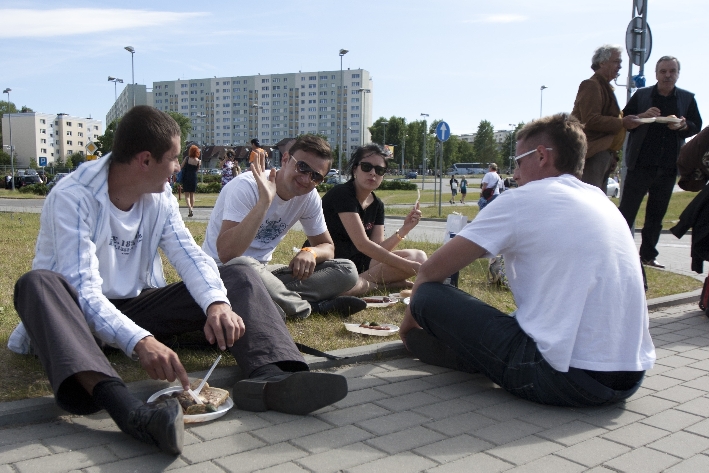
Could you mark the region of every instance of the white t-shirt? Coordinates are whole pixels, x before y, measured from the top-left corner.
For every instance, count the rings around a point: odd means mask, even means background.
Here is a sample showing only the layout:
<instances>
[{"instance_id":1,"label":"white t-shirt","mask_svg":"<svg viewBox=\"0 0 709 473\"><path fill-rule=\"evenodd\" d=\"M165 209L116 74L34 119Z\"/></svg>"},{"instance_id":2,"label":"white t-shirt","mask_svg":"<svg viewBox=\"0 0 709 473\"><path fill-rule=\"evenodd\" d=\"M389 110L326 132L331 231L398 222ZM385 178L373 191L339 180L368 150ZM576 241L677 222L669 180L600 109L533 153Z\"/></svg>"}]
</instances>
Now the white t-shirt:
<instances>
[{"instance_id":1,"label":"white t-shirt","mask_svg":"<svg viewBox=\"0 0 709 473\"><path fill-rule=\"evenodd\" d=\"M505 261L506 274L518 308L516 316L521 328L533 339L547 362L557 371L566 372L569 367L598 371L638 371L651 369L655 359L655 351L648 329L649 321L640 265L636 247L623 217L602 191L569 175L529 182L513 192L505 192L495 200L494 211L486 207L458 235L474 242L488 251L489 255L503 254Z\"/></svg>"},{"instance_id":2,"label":"white t-shirt","mask_svg":"<svg viewBox=\"0 0 709 473\"><path fill-rule=\"evenodd\" d=\"M99 269L102 280L102 292L108 299L121 299L137 297L146 286L141 276L145 273L145 269L141 270L141 264L145 266L145 261L153 261L149 258L145 260L140 252L144 251L142 222L143 210L142 200L138 200L129 211L124 212L110 203L110 210L108 214L111 233L110 240L103 244L97 243L96 248L96 255L99 262Z\"/></svg>"},{"instance_id":3,"label":"white t-shirt","mask_svg":"<svg viewBox=\"0 0 709 473\"><path fill-rule=\"evenodd\" d=\"M482 184L487 183L487 188L494 188L493 196L500 194L499 184L501 180L497 172L489 172L485 174L482 180Z\"/></svg>"},{"instance_id":4,"label":"white t-shirt","mask_svg":"<svg viewBox=\"0 0 709 473\"><path fill-rule=\"evenodd\" d=\"M288 231L299 220L307 236L315 236L324 233L327 229L322 209L322 201L314 188L310 193L284 201L276 194L260 226L254 239L243 255L252 257L263 263L270 262L274 250ZM219 264L223 264L218 257L216 242L220 232L223 220L241 222L255 206L258 199L258 188L252 173L247 172L234 177L222 190L217 200L208 225L202 249Z\"/></svg>"}]
</instances>

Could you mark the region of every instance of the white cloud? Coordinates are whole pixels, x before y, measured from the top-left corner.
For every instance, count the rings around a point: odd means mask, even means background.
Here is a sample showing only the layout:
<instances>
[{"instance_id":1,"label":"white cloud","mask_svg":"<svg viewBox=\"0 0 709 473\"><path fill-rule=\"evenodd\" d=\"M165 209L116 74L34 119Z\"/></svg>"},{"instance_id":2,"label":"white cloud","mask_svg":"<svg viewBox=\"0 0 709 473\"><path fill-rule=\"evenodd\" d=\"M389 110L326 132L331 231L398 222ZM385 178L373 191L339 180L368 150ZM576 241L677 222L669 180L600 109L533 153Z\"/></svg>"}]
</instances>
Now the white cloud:
<instances>
[{"instance_id":1,"label":"white cloud","mask_svg":"<svg viewBox=\"0 0 709 473\"><path fill-rule=\"evenodd\" d=\"M474 20L468 20L464 22L468 23L509 23L526 21L528 18L522 15L508 14L493 14L489 15L483 15L478 18Z\"/></svg>"},{"instance_id":2,"label":"white cloud","mask_svg":"<svg viewBox=\"0 0 709 473\"><path fill-rule=\"evenodd\" d=\"M161 26L184 21L192 18L209 15L208 13L194 12L182 13L178 12L118 9L78 8L65 8L50 10L13 9L0 9L0 16L3 20L0 30L0 38L39 37L48 37L103 33L110 31Z\"/></svg>"}]
</instances>

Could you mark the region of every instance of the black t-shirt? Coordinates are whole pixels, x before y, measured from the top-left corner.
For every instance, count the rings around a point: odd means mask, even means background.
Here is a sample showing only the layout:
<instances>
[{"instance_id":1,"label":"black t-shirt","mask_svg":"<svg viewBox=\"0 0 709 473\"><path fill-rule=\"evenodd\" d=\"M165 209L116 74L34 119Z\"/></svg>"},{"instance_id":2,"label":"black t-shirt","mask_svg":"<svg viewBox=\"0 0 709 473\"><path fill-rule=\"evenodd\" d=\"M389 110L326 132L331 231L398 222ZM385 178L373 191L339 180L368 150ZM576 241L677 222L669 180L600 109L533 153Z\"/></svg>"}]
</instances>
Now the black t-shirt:
<instances>
[{"instance_id":1,"label":"black t-shirt","mask_svg":"<svg viewBox=\"0 0 709 473\"><path fill-rule=\"evenodd\" d=\"M374 200L367 208L363 209L356 197L354 181L352 180L336 186L325 194L322 199L323 210L327 227L335 246L335 258L352 259L361 254L357 249L347 233L338 214L346 212L353 212L359 215L365 230L367 237L371 239L373 229L375 225L384 225L384 203L372 192Z\"/></svg>"}]
</instances>

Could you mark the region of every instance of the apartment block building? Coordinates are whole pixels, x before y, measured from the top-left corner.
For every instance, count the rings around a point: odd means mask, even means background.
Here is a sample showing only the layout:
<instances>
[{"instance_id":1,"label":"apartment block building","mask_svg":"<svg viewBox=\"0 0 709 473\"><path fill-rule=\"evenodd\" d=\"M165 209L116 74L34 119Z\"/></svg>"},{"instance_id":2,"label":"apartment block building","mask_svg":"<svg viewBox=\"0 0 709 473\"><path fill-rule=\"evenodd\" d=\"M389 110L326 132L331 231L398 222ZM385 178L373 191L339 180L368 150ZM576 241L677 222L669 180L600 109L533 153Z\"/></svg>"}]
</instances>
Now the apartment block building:
<instances>
[{"instance_id":1,"label":"apartment block building","mask_svg":"<svg viewBox=\"0 0 709 473\"><path fill-rule=\"evenodd\" d=\"M59 157L65 157L76 152L86 154L85 146L90 142L95 141L103 132L103 126L101 121L95 119L74 117L65 113L55 114L33 112L29 113L19 113L5 114L2 119L3 141L4 150L9 151L10 141L10 120L12 129L12 145L14 149L17 167L27 167L33 158L38 164L42 157L47 159L47 164L52 164Z\"/></svg>"},{"instance_id":2,"label":"apartment block building","mask_svg":"<svg viewBox=\"0 0 709 473\"><path fill-rule=\"evenodd\" d=\"M191 119L193 128L188 140L204 145L244 145L257 137L264 146L273 145L284 138L306 133L317 133L325 136L334 148L340 143L340 129L342 133L344 148L348 152L371 139L367 129L372 123L373 82L368 71L362 69L342 70L342 88L340 88L340 70L261 75L220 77L153 82L151 104L160 110L178 112Z\"/></svg>"},{"instance_id":3,"label":"apartment block building","mask_svg":"<svg viewBox=\"0 0 709 473\"><path fill-rule=\"evenodd\" d=\"M151 92L147 90L146 85L138 84L127 84L107 114L105 122L107 126L117 118L122 117L133 105L135 99L135 105L153 105L153 96Z\"/></svg>"}]
</instances>

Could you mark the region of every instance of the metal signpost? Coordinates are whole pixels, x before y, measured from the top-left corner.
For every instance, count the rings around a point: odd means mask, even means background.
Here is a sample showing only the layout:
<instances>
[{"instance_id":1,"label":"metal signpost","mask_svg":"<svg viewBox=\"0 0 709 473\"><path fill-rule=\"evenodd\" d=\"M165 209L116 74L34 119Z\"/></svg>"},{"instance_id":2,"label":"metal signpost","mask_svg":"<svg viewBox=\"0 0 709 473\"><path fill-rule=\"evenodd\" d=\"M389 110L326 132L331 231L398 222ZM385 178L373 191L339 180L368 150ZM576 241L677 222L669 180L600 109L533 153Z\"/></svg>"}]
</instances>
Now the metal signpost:
<instances>
[{"instance_id":1,"label":"metal signpost","mask_svg":"<svg viewBox=\"0 0 709 473\"><path fill-rule=\"evenodd\" d=\"M450 138L450 127L444 120L438 123L435 131L439 146L438 168L439 178L439 197L438 202L439 218L442 213L442 193L443 171L442 167L443 165L443 143Z\"/></svg>"}]
</instances>

